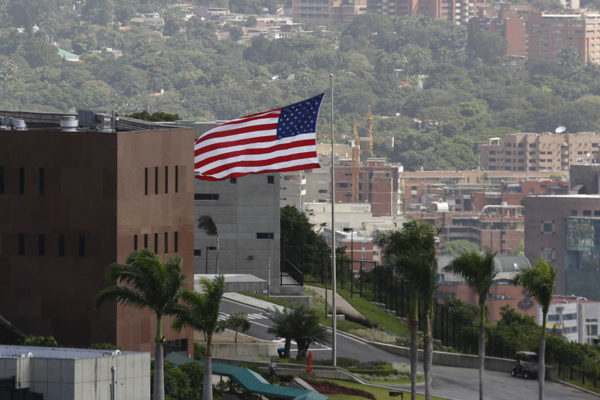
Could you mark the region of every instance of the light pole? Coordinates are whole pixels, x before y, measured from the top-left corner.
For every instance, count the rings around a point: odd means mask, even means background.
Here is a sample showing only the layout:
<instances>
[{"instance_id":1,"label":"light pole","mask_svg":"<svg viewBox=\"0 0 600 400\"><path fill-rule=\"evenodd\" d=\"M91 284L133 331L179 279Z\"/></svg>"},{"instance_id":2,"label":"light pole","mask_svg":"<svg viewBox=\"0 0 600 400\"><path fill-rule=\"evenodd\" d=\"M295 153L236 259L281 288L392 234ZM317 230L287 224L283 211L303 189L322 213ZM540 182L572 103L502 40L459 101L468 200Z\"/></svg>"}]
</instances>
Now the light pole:
<instances>
[{"instance_id":1,"label":"light pole","mask_svg":"<svg viewBox=\"0 0 600 400\"><path fill-rule=\"evenodd\" d=\"M208 274L208 251L211 250L216 250L216 247L214 246L208 246L206 247L205 258L205 274Z\"/></svg>"}]
</instances>

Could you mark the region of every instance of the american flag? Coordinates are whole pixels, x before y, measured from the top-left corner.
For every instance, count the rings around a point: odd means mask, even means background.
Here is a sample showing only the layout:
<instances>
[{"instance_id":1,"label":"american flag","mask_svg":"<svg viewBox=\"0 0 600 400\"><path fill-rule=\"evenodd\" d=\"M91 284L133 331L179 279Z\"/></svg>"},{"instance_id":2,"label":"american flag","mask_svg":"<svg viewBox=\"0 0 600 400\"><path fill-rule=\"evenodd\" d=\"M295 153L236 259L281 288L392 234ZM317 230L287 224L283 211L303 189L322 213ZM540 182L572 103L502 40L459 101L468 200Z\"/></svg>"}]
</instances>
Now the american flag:
<instances>
[{"instance_id":1,"label":"american flag","mask_svg":"<svg viewBox=\"0 0 600 400\"><path fill-rule=\"evenodd\" d=\"M196 178L203 180L219 180L252 174L310 169L319 167L316 145L316 128L319 110L324 93L291 105L256 114L245 116L219 125L204 133L195 140L195 168Z\"/></svg>"}]
</instances>

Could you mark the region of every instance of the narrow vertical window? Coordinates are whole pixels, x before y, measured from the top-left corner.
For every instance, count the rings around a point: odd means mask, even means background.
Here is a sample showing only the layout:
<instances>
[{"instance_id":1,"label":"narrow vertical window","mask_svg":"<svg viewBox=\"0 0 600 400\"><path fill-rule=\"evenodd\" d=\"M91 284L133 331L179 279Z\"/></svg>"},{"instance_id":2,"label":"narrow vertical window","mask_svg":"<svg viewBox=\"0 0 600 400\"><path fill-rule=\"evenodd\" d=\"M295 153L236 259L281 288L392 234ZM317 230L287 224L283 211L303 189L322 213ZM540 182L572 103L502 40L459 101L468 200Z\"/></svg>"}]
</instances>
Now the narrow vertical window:
<instances>
[{"instance_id":1,"label":"narrow vertical window","mask_svg":"<svg viewBox=\"0 0 600 400\"><path fill-rule=\"evenodd\" d=\"M38 236L38 255L40 256L44 256L45 254L45 236L41 234L39 235Z\"/></svg>"},{"instance_id":2,"label":"narrow vertical window","mask_svg":"<svg viewBox=\"0 0 600 400\"><path fill-rule=\"evenodd\" d=\"M80 234L78 242L79 246L79 255L80 257L84 257L86 252L86 249L85 236Z\"/></svg>"},{"instance_id":3,"label":"narrow vertical window","mask_svg":"<svg viewBox=\"0 0 600 400\"><path fill-rule=\"evenodd\" d=\"M145 195L148 195L148 168L145 168Z\"/></svg>"},{"instance_id":4,"label":"narrow vertical window","mask_svg":"<svg viewBox=\"0 0 600 400\"><path fill-rule=\"evenodd\" d=\"M45 193L45 169L43 168L39 168L39 195L44 195Z\"/></svg>"},{"instance_id":5,"label":"narrow vertical window","mask_svg":"<svg viewBox=\"0 0 600 400\"><path fill-rule=\"evenodd\" d=\"M270 175L268 177L267 175L267 180L268 184L274 184L274 176Z\"/></svg>"},{"instance_id":6,"label":"narrow vertical window","mask_svg":"<svg viewBox=\"0 0 600 400\"><path fill-rule=\"evenodd\" d=\"M176 232L178 231L174 232L174 252L178 252L178 232Z\"/></svg>"},{"instance_id":7,"label":"narrow vertical window","mask_svg":"<svg viewBox=\"0 0 600 400\"><path fill-rule=\"evenodd\" d=\"M18 255L25 255L25 235L23 234L19 234L18 237Z\"/></svg>"},{"instance_id":8,"label":"narrow vertical window","mask_svg":"<svg viewBox=\"0 0 600 400\"><path fill-rule=\"evenodd\" d=\"M168 193L168 166L165 166L165 194Z\"/></svg>"},{"instance_id":9,"label":"narrow vertical window","mask_svg":"<svg viewBox=\"0 0 600 400\"><path fill-rule=\"evenodd\" d=\"M65 256L65 236L63 235L59 235L58 240L58 256L61 257Z\"/></svg>"},{"instance_id":10,"label":"narrow vertical window","mask_svg":"<svg viewBox=\"0 0 600 400\"><path fill-rule=\"evenodd\" d=\"M148 247L148 234L144 234L144 248L147 249Z\"/></svg>"},{"instance_id":11,"label":"narrow vertical window","mask_svg":"<svg viewBox=\"0 0 600 400\"><path fill-rule=\"evenodd\" d=\"M4 168L5 167L0 167L0 194L4 194L5 188Z\"/></svg>"},{"instance_id":12,"label":"narrow vertical window","mask_svg":"<svg viewBox=\"0 0 600 400\"><path fill-rule=\"evenodd\" d=\"M158 233L155 233L154 236L154 253L157 254L158 254Z\"/></svg>"},{"instance_id":13,"label":"narrow vertical window","mask_svg":"<svg viewBox=\"0 0 600 400\"><path fill-rule=\"evenodd\" d=\"M168 253L168 232L165 232L164 235L164 252L167 253Z\"/></svg>"},{"instance_id":14,"label":"narrow vertical window","mask_svg":"<svg viewBox=\"0 0 600 400\"><path fill-rule=\"evenodd\" d=\"M175 192L178 193L178 175L179 167L177 166L175 166Z\"/></svg>"},{"instance_id":15,"label":"narrow vertical window","mask_svg":"<svg viewBox=\"0 0 600 400\"><path fill-rule=\"evenodd\" d=\"M155 167L155 194L158 194L158 180L159 168L157 167Z\"/></svg>"},{"instance_id":16,"label":"narrow vertical window","mask_svg":"<svg viewBox=\"0 0 600 400\"><path fill-rule=\"evenodd\" d=\"M134 251L137 251L138 249L138 235L134 235L133 240L133 247Z\"/></svg>"},{"instance_id":17,"label":"narrow vertical window","mask_svg":"<svg viewBox=\"0 0 600 400\"><path fill-rule=\"evenodd\" d=\"M22 167L20 168L19 169L19 194L23 195L25 191L25 169L26 168Z\"/></svg>"}]
</instances>

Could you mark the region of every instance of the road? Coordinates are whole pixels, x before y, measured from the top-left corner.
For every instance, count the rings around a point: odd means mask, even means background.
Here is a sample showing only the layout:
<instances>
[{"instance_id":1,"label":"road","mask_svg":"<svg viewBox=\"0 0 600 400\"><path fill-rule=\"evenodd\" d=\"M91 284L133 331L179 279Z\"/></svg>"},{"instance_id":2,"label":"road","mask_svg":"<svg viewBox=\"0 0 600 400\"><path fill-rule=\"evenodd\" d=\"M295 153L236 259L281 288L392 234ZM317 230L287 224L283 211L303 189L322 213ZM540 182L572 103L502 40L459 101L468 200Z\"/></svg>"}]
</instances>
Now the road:
<instances>
[{"instance_id":1,"label":"road","mask_svg":"<svg viewBox=\"0 0 600 400\"><path fill-rule=\"evenodd\" d=\"M447 367L433 365L433 375L432 394L443 398L459 400L478 399L478 375L477 370L471 369ZM504 373L491 371L486 371L484 378L485 398L491 400L524 399L537 399L537 381L511 377L508 372ZM337 349L338 357L344 357L364 361L384 361L409 364L410 359L392 354L358 340L346 336L342 333L337 333ZM245 311L249 316L251 327L247 334L265 340L275 340L275 336L266 331L272 324L263 310L223 299L221 309L223 318L235 311ZM556 382L546 382L545 388L545 400L598 400L598 397ZM328 359L332 356L330 347L321 345L311 346L314 359ZM406 385L397 387L409 389ZM424 392L421 385L418 392Z\"/></svg>"}]
</instances>

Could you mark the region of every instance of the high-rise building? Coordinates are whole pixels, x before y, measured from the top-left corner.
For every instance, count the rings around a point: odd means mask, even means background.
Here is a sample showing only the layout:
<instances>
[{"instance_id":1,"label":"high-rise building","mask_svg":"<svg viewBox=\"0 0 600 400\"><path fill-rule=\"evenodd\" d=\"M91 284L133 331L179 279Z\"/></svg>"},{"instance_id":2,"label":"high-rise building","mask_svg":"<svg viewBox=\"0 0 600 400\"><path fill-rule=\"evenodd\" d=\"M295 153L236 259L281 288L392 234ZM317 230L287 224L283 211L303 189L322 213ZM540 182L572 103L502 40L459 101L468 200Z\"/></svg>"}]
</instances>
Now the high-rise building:
<instances>
[{"instance_id":1,"label":"high-rise building","mask_svg":"<svg viewBox=\"0 0 600 400\"><path fill-rule=\"evenodd\" d=\"M193 131L188 129L170 129L136 123L127 128L115 127L115 119L91 113L64 116L55 114L0 112L0 115L19 117L11 123L15 128L27 126L26 130L0 130L0 314L26 334L54 336L61 345L82 346L103 342L113 343L126 350L153 351L157 319L150 310L107 303L94 311L91 299L98 291L115 283L105 280L105 269L113 262L123 263L128 255L136 249L149 248L165 261L175 256L181 256L186 288L193 289ZM193 350L192 331L185 328L181 333L165 328L167 344L184 351ZM68 133L58 128L62 116L63 126L71 126ZM135 125L141 131L128 131ZM168 319L164 326L171 326Z\"/></svg>"},{"instance_id":2,"label":"high-rise building","mask_svg":"<svg viewBox=\"0 0 600 400\"><path fill-rule=\"evenodd\" d=\"M367 4L367 0L353 0L349 1L335 0L292 0L292 13L294 20L308 23L325 25L332 23L349 22L357 15L366 12Z\"/></svg>"},{"instance_id":3,"label":"high-rise building","mask_svg":"<svg viewBox=\"0 0 600 400\"><path fill-rule=\"evenodd\" d=\"M575 49L584 63L600 63L600 13L594 12L568 10L563 14L558 14L542 12L530 15L527 23L528 45L528 57L554 60L560 51L567 48Z\"/></svg>"},{"instance_id":4,"label":"high-rise building","mask_svg":"<svg viewBox=\"0 0 600 400\"><path fill-rule=\"evenodd\" d=\"M472 1L448 0L401 0L397 1L389 0L368 0L367 11L392 16L408 16L425 15L433 18L446 20L458 25L467 24L471 19L477 15L479 9L485 5L485 0L481 1L476 0Z\"/></svg>"}]
</instances>

